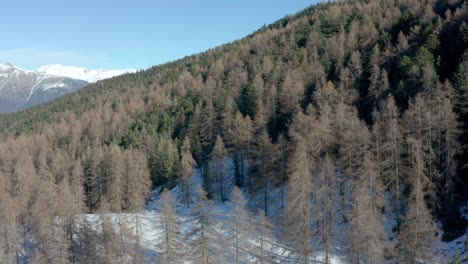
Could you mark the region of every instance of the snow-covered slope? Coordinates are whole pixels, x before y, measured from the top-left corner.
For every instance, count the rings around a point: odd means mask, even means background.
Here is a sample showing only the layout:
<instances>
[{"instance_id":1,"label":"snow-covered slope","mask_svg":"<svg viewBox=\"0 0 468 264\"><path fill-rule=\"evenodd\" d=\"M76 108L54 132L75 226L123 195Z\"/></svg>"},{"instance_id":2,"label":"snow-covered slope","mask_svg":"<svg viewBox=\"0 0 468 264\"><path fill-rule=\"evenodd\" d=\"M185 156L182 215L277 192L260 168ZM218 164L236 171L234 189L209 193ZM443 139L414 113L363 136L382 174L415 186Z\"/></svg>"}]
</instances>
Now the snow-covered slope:
<instances>
[{"instance_id":1,"label":"snow-covered slope","mask_svg":"<svg viewBox=\"0 0 468 264\"><path fill-rule=\"evenodd\" d=\"M12 112L27 108L53 99L81 88L89 83L88 82L71 78L51 75L34 71L29 71L16 67L9 63L4 62L0 62L0 112Z\"/></svg>"},{"instance_id":2,"label":"snow-covered slope","mask_svg":"<svg viewBox=\"0 0 468 264\"><path fill-rule=\"evenodd\" d=\"M250 219L239 219L240 215L235 215L232 201L221 203L205 202L207 216L211 219L205 231L205 236L209 237L207 246L213 254L205 257L210 259L209 263L235 263L235 242L233 238L233 227L232 222L234 218L243 223L251 225L248 231L239 234L241 242L239 257L240 263L261 263L261 256L264 256L263 263L299 263L297 254L281 241L275 230L270 234L266 234L260 239L259 230L254 227L258 221L258 215L253 213ZM104 222L112 223L115 232L120 236L122 232L131 232L126 241L128 248L139 248L143 257L143 263L166 263L160 258L164 256L165 245L162 205L160 194L161 189L156 188L153 193L151 198L144 211L137 213L124 213L92 214L82 215L81 221L85 221L96 232L93 236L99 237L100 229ZM195 173L191 180L194 190L192 194L193 204L189 209L182 202L183 193L180 185L170 191L174 204L177 216L177 224L180 228L180 236L176 243L180 246L176 263L197 263L191 256L199 246L196 242L196 230L200 228L200 223L196 215L197 202L200 198L200 193L196 190L202 187L199 173ZM311 255L310 263L324 263L324 254L320 250ZM330 257L330 264L342 264L347 263L339 256L333 253ZM129 251L128 262L132 262L132 253ZM122 222L125 227L128 231L122 231Z\"/></svg>"},{"instance_id":3,"label":"snow-covered slope","mask_svg":"<svg viewBox=\"0 0 468 264\"><path fill-rule=\"evenodd\" d=\"M93 82L130 72L135 72L135 69L111 70L92 70L80 67L64 66L58 64L42 66L36 71L31 71L19 68L9 63L0 61L0 113L13 112L27 108L38 104L43 103L77 90Z\"/></svg>"},{"instance_id":4,"label":"snow-covered slope","mask_svg":"<svg viewBox=\"0 0 468 264\"><path fill-rule=\"evenodd\" d=\"M165 263L161 259L165 250L164 226L162 225L163 213L161 209L163 203L161 199L161 188L156 188L144 210L138 213L124 213L92 214L82 215L81 221L86 221L95 232L94 236L98 237L101 233L100 228L105 222L112 223L115 232L120 235L124 232L130 232L130 236L126 241L128 249L139 248L143 258L143 263ZM261 256L265 256L264 263L305 263L282 237L281 230L280 203L278 199L272 198L271 210L269 215L272 231L261 239L258 232L259 216L256 212L263 197L243 192L249 203L251 225L257 225L257 229L252 229L240 234L240 263L261 263ZM217 259L212 263L235 263L235 241L233 237L233 224L234 218L242 221L241 216L235 215L233 201L225 202L205 202L205 212L211 220L205 232L206 237L212 237L206 246L211 247ZM197 203L200 199L200 194L197 190L201 188L202 181L199 172L195 172L190 182L194 190L191 194L191 207L187 208L182 202L185 198L180 184L170 191L177 216L177 223L181 233L178 242L180 248L178 254L178 263L197 263L190 257L197 249L198 245L192 240L183 238L192 237L196 230L201 228L197 218ZM467 235L449 243L438 242L434 247L434 251L437 255L429 264L448 263L458 249L464 259L467 253L463 248ZM333 246L330 255L330 264L339 264L350 263L346 256L347 250L344 242L348 225L342 222L339 227L333 227L340 230L332 241ZM325 263L325 253L318 240L308 263ZM391 228L395 223L388 220L386 227L389 237L393 237ZM281 190L272 188L270 197L276 197ZM133 254L129 249L127 262L132 262ZM389 259L384 263L391 264L397 263L395 259ZM387 215L388 219L393 219L393 215ZM392 241L387 241L391 247ZM122 231L122 225L126 231Z\"/></svg>"},{"instance_id":5,"label":"snow-covered slope","mask_svg":"<svg viewBox=\"0 0 468 264\"><path fill-rule=\"evenodd\" d=\"M59 64L54 64L52 65L48 65L42 66L37 69L38 72L42 72L46 74L58 76L62 76L86 81L92 83L104 79L109 78L127 73L137 72L135 69L109 70L101 69L93 70L81 67L68 66L64 66Z\"/></svg>"}]
</instances>

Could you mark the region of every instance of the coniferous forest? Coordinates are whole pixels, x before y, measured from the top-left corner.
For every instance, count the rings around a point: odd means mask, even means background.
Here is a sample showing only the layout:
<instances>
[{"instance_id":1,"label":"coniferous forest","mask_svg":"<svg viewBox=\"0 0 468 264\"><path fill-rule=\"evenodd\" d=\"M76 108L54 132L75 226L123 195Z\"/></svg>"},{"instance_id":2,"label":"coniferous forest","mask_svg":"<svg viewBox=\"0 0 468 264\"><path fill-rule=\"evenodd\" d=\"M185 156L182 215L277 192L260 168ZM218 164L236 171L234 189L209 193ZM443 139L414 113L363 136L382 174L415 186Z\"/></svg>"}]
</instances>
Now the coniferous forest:
<instances>
[{"instance_id":1,"label":"coniferous forest","mask_svg":"<svg viewBox=\"0 0 468 264\"><path fill-rule=\"evenodd\" d=\"M468 257L467 214L462 210L468 202L468 3L463 0L351 0L318 4L266 26L238 41L142 71L97 82L79 91L41 105L16 113L0 115L0 263L340 263L465 263ZM457 241L457 249L444 249L452 241Z\"/></svg>"}]
</instances>

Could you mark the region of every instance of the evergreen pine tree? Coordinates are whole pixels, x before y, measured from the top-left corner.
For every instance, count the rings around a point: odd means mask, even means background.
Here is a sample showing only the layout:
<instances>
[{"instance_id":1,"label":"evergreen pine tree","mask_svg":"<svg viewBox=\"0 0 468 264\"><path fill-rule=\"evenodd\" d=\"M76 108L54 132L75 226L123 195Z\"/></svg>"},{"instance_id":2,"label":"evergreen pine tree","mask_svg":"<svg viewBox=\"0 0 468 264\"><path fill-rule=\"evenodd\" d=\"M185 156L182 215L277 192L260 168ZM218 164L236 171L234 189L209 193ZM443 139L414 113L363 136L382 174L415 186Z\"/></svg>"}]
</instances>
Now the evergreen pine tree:
<instances>
[{"instance_id":1,"label":"evergreen pine tree","mask_svg":"<svg viewBox=\"0 0 468 264\"><path fill-rule=\"evenodd\" d=\"M255 87L251 85L244 85L241 90L239 108L241 112L242 112L244 116L249 116L253 119L255 119L258 108L258 96L257 91Z\"/></svg>"}]
</instances>

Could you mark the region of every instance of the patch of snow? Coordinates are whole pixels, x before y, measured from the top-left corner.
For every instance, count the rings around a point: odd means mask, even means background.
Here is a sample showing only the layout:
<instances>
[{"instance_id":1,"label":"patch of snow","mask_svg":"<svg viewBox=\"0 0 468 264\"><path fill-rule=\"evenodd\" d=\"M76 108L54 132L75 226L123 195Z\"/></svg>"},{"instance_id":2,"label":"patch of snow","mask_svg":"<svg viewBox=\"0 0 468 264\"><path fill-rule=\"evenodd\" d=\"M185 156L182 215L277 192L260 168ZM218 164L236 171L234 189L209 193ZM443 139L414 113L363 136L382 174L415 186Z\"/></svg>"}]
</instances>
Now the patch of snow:
<instances>
[{"instance_id":1,"label":"patch of snow","mask_svg":"<svg viewBox=\"0 0 468 264\"><path fill-rule=\"evenodd\" d=\"M11 63L0 61L0 72L3 72L7 71L9 72L13 70L14 71L20 71L18 72L28 74L30 73L34 73L34 71L27 70L13 65Z\"/></svg>"},{"instance_id":2,"label":"patch of snow","mask_svg":"<svg viewBox=\"0 0 468 264\"><path fill-rule=\"evenodd\" d=\"M0 71L3 71L8 70L13 68L15 67L11 64L7 62L4 62L0 61Z\"/></svg>"},{"instance_id":3,"label":"patch of snow","mask_svg":"<svg viewBox=\"0 0 468 264\"><path fill-rule=\"evenodd\" d=\"M7 81L3 81L0 88L0 94L2 92L4 88L7 83Z\"/></svg>"},{"instance_id":4,"label":"patch of snow","mask_svg":"<svg viewBox=\"0 0 468 264\"><path fill-rule=\"evenodd\" d=\"M135 236L137 231L139 235L138 240L140 244L142 253L145 258L145 263L154 263L163 251L162 245L164 229L161 225L160 196L163 188L159 187L153 191L144 211L133 213L125 213L87 214L79 216L78 227L85 219L96 233L101 232L102 221L111 221L117 233L122 229L122 224L133 234L126 242L130 245L135 244L136 240ZM226 246L233 246L229 244L232 233L229 222L233 216L233 204L229 201L224 202L210 202L206 204L207 212L214 221L209 228L226 240ZM272 258L271 263L300 263L299 256L280 239L281 223L276 223L273 227L273 234L267 236L265 240L264 249ZM180 184L170 191L173 199L176 212L179 218L178 223L181 228L182 235L186 236L194 231L199 226L194 216L194 203L188 209L182 202L183 193ZM439 242L434 247L434 252L442 254L441 258L433 259L431 263L445 263L453 258L455 252L459 252L463 263L468 259L468 234L465 235L449 243ZM343 223L333 227L337 230L333 240L333 247L330 257L330 264L342 264L347 263L346 254L347 247L344 242L349 224ZM259 247L259 242L257 233L253 232L242 236L241 250L248 253L241 257L242 263L259 263L257 251ZM275 220L281 217L282 192L288 191L272 187L268 194L269 204L269 219L271 223L275 224ZM390 209L386 211L385 231L392 240L388 242L388 247L393 247L395 240L395 235L392 230L396 226L395 217ZM199 171L195 170L191 178L192 189L191 196L194 202L201 199L198 191L203 181ZM246 198L248 198L250 211L256 212L256 208L262 208L262 194L258 194L245 192ZM324 250L319 246L318 241L314 241L315 254L310 258L310 263L324 263L325 257ZM184 252L190 252L194 249L186 241L179 241L184 247ZM232 259L226 258L218 263L232 263ZM178 263L194 263L189 259L183 259ZM384 263L397 263L395 258ZM257 217L254 213L251 220L257 221ZM226 248L223 253L228 255L230 251ZM226 165L232 164L232 160L227 160ZM390 201L390 196L387 192L386 196ZM337 214L338 219L344 217ZM340 204L334 201L336 207ZM140 223L137 230L136 223Z\"/></svg>"},{"instance_id":5,"label":"patch of snow","mask_svg":"<svg viewBox=\"0 0 468 264\"><path fill-rule=\"evenodd\" d=\"M127 73L132 73L137 71L133 69L110 70L102 69L93 70L81 67L68 66L64 66L59 64L54 64L52 65L47 65L39 67L37 71L47 74L72 78L82 80L89 82L95 82L100 80L109 78Z\"/></svg>"},{"instance_id":6,"label":"patch of snow","mask_svg":"<svg viewBox=\"0 0 468 264\"><path fill-rule=\"evenodd\" d=\"M468 263L468 234L466 231L465 234L454 240L450 242L444 243L442 241L438 247L441 248L440 252L445 258L449 260L453 260L458 251L458 253L462 261L460 262L463 263Z\"/></svg>"},{"instance_id":7,"label":"patch of snow","mask_svg":"<svg viewBox=\"0 0 468 264\"><path fill-rule=\"evenodd\" d=\"M46 77L45 75L43 76L40 77L40 78L34 85L31 89L29 93L29 95L25 101L25 103L27 103L34 93L38 86Z\"/></svg>"},{"instance_id":8,"label":"patch of snow","mask_svg":"<svg viewBox=\"0 0 468 264\"><path fill-rule=\"evenodd\" d=\"M462 217L467 220L468 220L468 203L466 204L465 205L460 207L459 210L461 217Z\"/></svg>"},{"instance_id":9,"label":"patch of snow","mask_svg":"<svg viewBox=\"0 0 468 264\"><path fill-rule=\"evenodd\" d=\"M441 242L438 247L441 248L441 254L448 259L452 261L457 253L460 255L461 263L468 263L468 229L466 229L464 234L457 238L452 241L445 243ZM468 220L468 203L458 208L462 218Z\"/></svg>"},{"instance_id":10,"label":"patch of snow","mask_svg":"<svg viewBox=\"0 0 468 264\"><path fill-rule=\"evenodd\" d=\"M116 231L119 231L119 223L123 222L133 235L137 234L135 223L139 222L139 240L142 253L145 257L145 263L154 263L163 252L162 243L163 239L162 235L164 231L160 223L161 215L160 195L163 190L159 187L154 190L143 211L136 213L124 213L92 214L82 215L93 227L98 233L103 219L111 220ZM192 189L191 196L192 202L189 209L183 203L183 194L181 184L170 190L178 217L182 235L186 236L194 231L198 225L197 221L194 217L195 202L200 199L199 189L203 181L199 171L195 170L191 180ZM225 238L226 243L223 247L232 246L229 241L233 234L229 221L232 221L234 207L232 201L224 202L209 202L205 205L208 213L213 222L209 228L217 235ZM280 226L275 226L272 235L267 235L264 241L264 249L271 258L271 263L297 263L299 256L280 239ZM261 246L256 232L252 232L241 236L241 251L246 253L241 256L241 263L259 263L258 251ZM278 216L280 212L273 212L281 209L281 203L277 198L282 190L274 188L270 192L271 196L272 217ZM330 254L330 264L341 264L346 263L344 256L344 249L336 245L335 250L337 254ZM262 199L261 195L249 194L245 192L246 198L255 201L250 202L249 211L256 212ZM232 256L233 252L226 248L220 251L220 263L232 263ZM310 259L310 263L324 263L325 257L323 250L316 250ZM187 241L181 241L184 247L184 252L189 252L193 250ZM251 220L258 221L257 213L252 213ZM178 263L194 263L189 259L183 259ZM227 167L232 165L232 160L227 159L225 163ZM127 241L131 246L135 241ZM235 172L230 169L231 174ZM217 247L222 245L213 245Z\"/></svg>"},{"instance_id":11,"label":"patch of snow","mask_svg":"<svg viewBox=\"0 0 468 264\"><path fill-rule=\"evenodd\" d=\"M53 88L63 88L67 86L65 83L60 82L58 83L48 83L41 86L42 91L43 90L47 90Z\"/></svg>"}]
</instances>

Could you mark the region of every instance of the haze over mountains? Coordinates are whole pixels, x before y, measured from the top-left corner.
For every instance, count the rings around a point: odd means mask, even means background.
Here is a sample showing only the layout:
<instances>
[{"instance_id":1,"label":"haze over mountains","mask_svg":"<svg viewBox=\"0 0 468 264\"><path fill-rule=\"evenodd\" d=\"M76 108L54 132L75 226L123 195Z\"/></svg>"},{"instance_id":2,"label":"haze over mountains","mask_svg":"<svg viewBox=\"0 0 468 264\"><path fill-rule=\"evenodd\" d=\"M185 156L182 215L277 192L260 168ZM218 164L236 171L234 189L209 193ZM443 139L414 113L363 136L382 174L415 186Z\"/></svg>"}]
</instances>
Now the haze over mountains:
<instances>
[{"instance_id":1,"label":"haze over mountains","mask_svg":"<svg viewBox=\"0 0 468 264\"><path fill-rule=\"evenodd\" d=\"M109 78L129 72L135 72L135 69L111 70L106 70L102 69L96 70L92 70L80 67L66 66L57 64L41 66L35 71L26 70L15 66L10 63L0 61L0 113L18 111L42 103L52 100L58 97L77 90L91 83L104 79Z\"/></svg>"}]
</instances>

